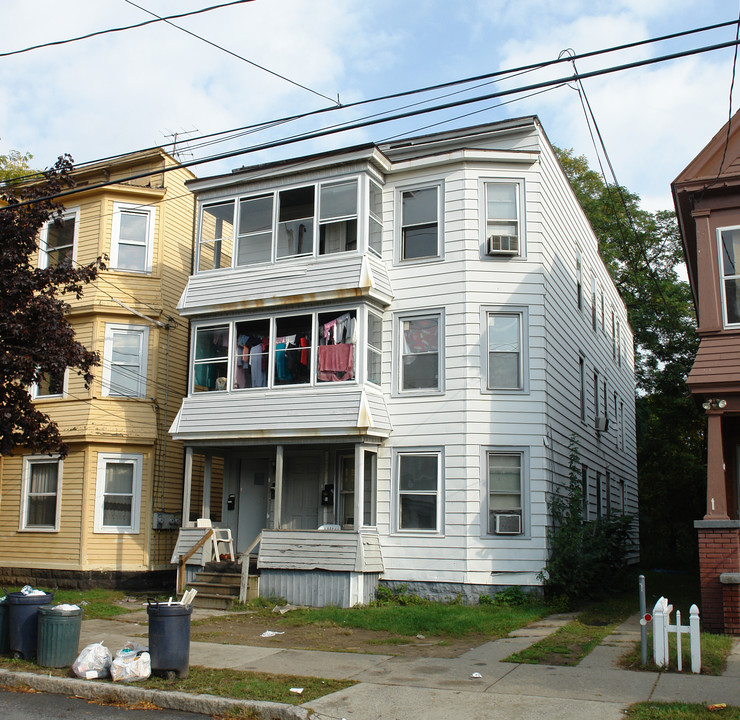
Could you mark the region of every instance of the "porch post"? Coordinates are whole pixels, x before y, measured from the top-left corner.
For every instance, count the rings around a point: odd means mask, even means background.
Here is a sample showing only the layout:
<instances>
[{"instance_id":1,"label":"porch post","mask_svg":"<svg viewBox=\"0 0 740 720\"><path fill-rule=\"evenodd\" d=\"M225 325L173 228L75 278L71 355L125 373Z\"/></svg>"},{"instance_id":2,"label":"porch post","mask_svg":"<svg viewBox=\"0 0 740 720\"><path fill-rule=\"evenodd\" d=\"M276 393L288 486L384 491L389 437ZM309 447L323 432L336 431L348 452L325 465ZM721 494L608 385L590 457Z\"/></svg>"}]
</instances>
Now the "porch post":
<instances>
[{"instance_id":1,"label":"porch post","mask_svg":"<svg viewBox=\"0 0 740 720\"><path fill-rule=\"evenodd\" d=\"M204 470L203 489L202 508L201 517L204 518L210 519L210 504L211 486L212 464L212 454L206 453L204 461Z\"/></svg>"},{"instance_id":2,"label":"porch post","mask_svg":"<svg viewBox=\"0 0 740 720\"><path fill-rule=\"evenodd\" d=\"M707 513L704 517L705 520L728 520L727 507L727 495L725 479L725 468L722 435L722 412L708 410L707 415L708 422L707 435L708 444L707 461Z\"/></svg>"},{"instance_id":3,"label":"porch post","mask_svg":"<svg viewBox=\"0 0 740 720\"><path fill-rule=\"evenodd\" d=\"M354 453L354 471L355 481L354 504L354 516L355 520L354 525L355 531L360 531L364 521L364 476L363 449L362 443L356 443Z\"/></svg>"},{"instance_id":4,"label":"porch post","mask_svg":"<svg viewBox=\"0 0 740 720\"><path fill-rule=\"evenodd\" d=\"M273 525L274 529L280 529L282 524L282 507L283 485L283 445L276 445L275 477L275 493L274 512Z\"/></svg>"},{"instance_id":5,"label":"porch post","mask_svg":"<svg viewBox=\"0 0 740 720\"><path fill-rule=\"evenodd\" d=\"M190 510L192 487L193 450L192 446L186 446L185 451L184 474L183 502L181 527L188 527L190 524Z\"/></svg>"}]
</instances>

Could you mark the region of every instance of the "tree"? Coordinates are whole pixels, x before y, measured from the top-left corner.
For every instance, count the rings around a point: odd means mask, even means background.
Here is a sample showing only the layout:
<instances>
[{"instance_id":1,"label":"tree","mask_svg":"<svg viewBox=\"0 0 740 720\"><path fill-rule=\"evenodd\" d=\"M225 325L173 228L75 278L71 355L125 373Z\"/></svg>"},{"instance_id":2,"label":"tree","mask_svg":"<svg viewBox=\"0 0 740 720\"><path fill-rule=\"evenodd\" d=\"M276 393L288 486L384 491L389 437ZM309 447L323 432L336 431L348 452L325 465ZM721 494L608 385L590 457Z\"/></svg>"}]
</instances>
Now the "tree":
<instances>
[{"instance_id":1,"label":"tree","mask_svg":"<svg viewBox=\"0 0 740 720\"><path fill-rule=\"evenodd\" d=\"M6 155L0 155L0 179L6 183L16 181L21 178L34 173L28 162L33 158L31 154L23 154L16 150L12 150Z\"/></svg>"},{"instance_id":2,"label":"tree","mask_svg":"<svg viewBox=\"0 0 740 720\"><path fill-rule=\"evenodd\" d=\"M690 394L686 381L698 347L695 318L689 285L678 278L676 268L683 260L680 235L674 211L647 212L639 206L640 198L626 189L607 186L601 175L589 168L586 158L575 156L572 150L556 150L562 166L597 236L600 252L626 305L635 340L637 395L637 438L642 562L678 565L693 561L697 554L693 520L703 516L704 458L704 420Z\"/></svg>"},{"instance_id":3,"label":"tree","mask_svg":"<svg viewBox=\"0 0 740 720\"><path fill-rule=\"evenodd\" d=\"M76 370L88 385L92 380L91 368L99 363L98 355L89 351L77 341L68 317L70 306L62 297L69 294L79 299L85 285L93 281L104 266L101 258L87 266L77 267L65 262L44 269L32 266L31 259L36 250L40 230L47 221L61 223L62 205L44 198L73 186L71 157L62 155L52 169L41 174L43 180L32 185L13 183L11 179L28 174L28 155L0 156L0 169L11 181L0 186L0 199L4 204L0 209L0 454L6 455L19 444L37 452L67 454L67 448L55 423L46 415L35 408L29 393L30 386L50 377L57 377L68 368Z\"/></svg>"}]
</instances>

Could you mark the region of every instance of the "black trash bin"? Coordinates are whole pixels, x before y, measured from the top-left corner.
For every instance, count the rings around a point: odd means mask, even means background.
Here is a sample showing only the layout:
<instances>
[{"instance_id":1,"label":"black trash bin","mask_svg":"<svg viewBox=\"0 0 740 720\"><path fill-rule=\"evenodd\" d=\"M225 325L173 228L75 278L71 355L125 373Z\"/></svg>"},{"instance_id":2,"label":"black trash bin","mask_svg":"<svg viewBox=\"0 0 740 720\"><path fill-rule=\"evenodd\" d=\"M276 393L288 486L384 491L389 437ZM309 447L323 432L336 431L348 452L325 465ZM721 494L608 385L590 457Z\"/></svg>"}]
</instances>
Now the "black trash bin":
<instances>
[{"instance_id":1,"label":"black trash bin","mask_svg":"<svg viewBox=\"0 0 740 720\"><path fill-rule=\"evenodd\" d=\"M12 592L7 595L9 609L8 623L9 627L9 650L17 658L32 660L36 657L38 629L38 611L39 607L52 604L53 598L53 593L46 593L39 595L26 595L21 592Z\"/></svg>"},{"instance_id":2,"label":"black trash bin","mask_svg":"<svg viewBox=\"0 0 740 720\"><path fill-rule=\"evenodd\" d=\"M149 649L152 674L168 676L175 673L180 678L187 678L189 671L190 625L192 610L192 605L160 603L149 601L147 605Z\"/></svg>"},{"instance_id":3,"label":"black trash bin","mask_svg":"<svg viewBox=\"0 0 740 720\"><path fill-rule=\"evenodd\" d=\"M83 612L81 608L66 610L61 609L57 606L43 606L38 608L38 627L37 660L39 665L47 667L67 667L72 665L77 657Z\"/></svg>"},{"instance_id":4,"label":"black trash bin","mask_svg":"<svg viewBox=\"0 0 740 720\"><path fill-rule=\"evenodd\" d=\"M9 654L9 623L8 619L9 609L9 604L6 597L0 600L0 654Z\"/></svg>"}]
</instances>

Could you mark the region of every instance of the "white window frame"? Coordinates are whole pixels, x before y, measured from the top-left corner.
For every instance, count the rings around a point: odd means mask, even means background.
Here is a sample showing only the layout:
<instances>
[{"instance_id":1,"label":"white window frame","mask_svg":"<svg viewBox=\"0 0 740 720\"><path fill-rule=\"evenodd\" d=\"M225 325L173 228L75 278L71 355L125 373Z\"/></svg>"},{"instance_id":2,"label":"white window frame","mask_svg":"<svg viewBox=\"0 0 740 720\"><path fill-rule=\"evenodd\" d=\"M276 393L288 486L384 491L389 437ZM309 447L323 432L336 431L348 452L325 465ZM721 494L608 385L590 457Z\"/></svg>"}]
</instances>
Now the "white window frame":
<instances>
[{"instance_id":1,"label":"white window frame","mask_svg":"<svg viewBox=\"0 0 740 720\"><path fill-rule=\"evenodd\" d=\"M529 448L525 446L483 446L481 450L481 536L488 539L513 540L525 539L530 537L530 523L528 502L529 494ZM490 516L489 497L491 492L489 485L489 461L491 456L514 456L518 456L520 460L520 499L521 505L519 509L521 520L521 532L516 534L498 534L491 530L490 523Z\"/></svg>"},{"instance_id":2,"label":"white window frame","mask_svg":"<svg viewBox=\"0 0 740 720\"><path fill-rule=\"evenodd\" d=\"M728 321L728 309L726 291L726 280L732 280L740 282L740 271L736 267L735 272L725 276L723 244L722 236L723 232L740 231L740 226L729 226L717 228L716 235L719 269L719 281L721 288L722 316L723 328L733 328L740 327L740 322L734 323Z\"/></svg>"},{"instance_id":3,"label":"white window frame","mask_svg":"<svg viewBox=\"0 0 740 720\"><path fill-rule=\"evenodd\" d=\"M529 312L527 306L483 306L481 310L481 326L484 330L481 334L483 338L481 376L482 380L481 385L482 391L486 393L507 394L520 394L529 392ZM499 315L518 316L519 328L519 387L495 388L490 386L489 369L489 345L488 334L489 326L488 319L490 315Z\"/></svg>"},{"instance_id":4,"label":"white window frame","mask_svg":"<svg viewBox=\"0 0 740 720\"><path fill-rule=\"evenodd\" d=\"M42 400L65 397L67 392L68 369L65 369L62 380L62 389L60 393L48 394L39 394L39 387L38 383L33 383L30 388L30 394L33 400Z\"/></svg>"},{"instance_id":5,"label":"white window frame","mask_svg":"<svg viewBox=\"0 0 740 720\"><path fill-rule=\"evenodd\" d=\"M587 402L586 401L586 366L585 357L580 353L578 357L579 367L579 394L580 416L581 423L585 423L587 414L586 409Z\"/></svg>"},{"instance_id":6,"label":"white window frame","mask_svg":"<svg viewBox=\"0 0 740 720\"><path fill-rule=\"evenodd\" d=\"M394 318L394 377L393 387L395 396L424 396L444 394L445 390L445 313L443 308L411 312L397 313ZM432 319L437 318L438 326L438 334L437 365L438 379L436 387L403 389L403 369L404 355L403 324L406 321Z\"/></svg>"},{"instance_id":7,"label":"white window frame","mask_svg":"<svg viewBox=\"0 0 740 720\"><path fill-rule=\"evenodd\" d=\"M149 327L144 325L134 325L107 323L105 329L105 334L102 375L102 395L106 397L123 398L131 397L142 398L146 396L147 376L147 362L149 338ZM118 334L124 334L139 335L139 355L140 361L139 368L136 372L137 378L137 393L132 395L123 395L111 393L111 359L113 344L113 337Z\"/></svg>"},{"instance_id":8,"label":"white window frame","mask_svg":"<svg viewBox=\"0 0 740 720\"><path fill-rule=\"evenodd\" d=\"M235 262L236 246L238 234L238 221L239 199L232 197L226 198L212 198L199 204L198 211L198 216L194 264L195 262L195 274L233 268ZM209 206L232 204L232 233L231 237L222 237L206 242L213 244L217 242L229 242L231 246L231 262L228 266L224 266L217 268L211 268L204 270L200 270L201 256L201 250L203 245L202 236L204 210ZM273 209L273 225L274 223L274 207Z\"/></svg>"},{"instance_id":9,"label":"white window frame","mask_svg":"<svg viewBox=\"0 0 740 720\"><path fill-rule=\"evenodd\" d=\"M139 204L114 202L113 207L110 261L110 269L123 272L140 273L151 273L153 264L153 251L156 215L156 207L152 205L143 205ZM145 266L141 268L125 268L119 267L119 252L121 216L126 213L130 213L147 216L146 238L143 243L136 243L145 247Z\"/></svg>"},{"instance_id":10,"label":"white window frame","mask_svg":"<svg viewBox=\"0 0 740 720\"><path fill-rule=\"evenodd\" d=\"M393 448L393 484L394 488L393 497L393 529L395 534L404 535L442 535L444 531L443 500L444 496L444 450L440 447L414 447L410 448ZM405 492L401 490L401 457L413 456L436 457L437 463L437 476L436 489L432 491L409 491ZM401 520L401 494L435 496L436 521L435 528L403 528Z\"/></svg>"},{"instance_id":11,"label":"white window frame","mask_svg":"<svg viewBox=\"0 0 740 720\"><path fill-rule=\"evenodd\" d=\"M480 216L482 242L481 247L481 257L490 260L522 259L526 258L525 205L525 181L521 178L484 177L480 181L480 205L481 209ZM516 205L518 217L514 219L488 218L488 185L513 185L516 190ZM514 254L488 255L488 236L497 233L489 232L489 222L495 224L517 224L518 252Z\"/></svg>"},{"instance_id":12,"label":"white window frame","mask_svg":"<svg viewBox=\"0 0 740 720\"><path fill-rule=\"evenodd\" d=\"M143 455L135 453L98 453L94 526L94 533L113 534L138 534L140 530L140 521L143 467ZM131 507L131 524L127 526L115 526L102 524L104 520L105 480L106 467L109 462L133 465Z\"/></svg>"},{"instance_id":13,"label":"white window frame","mask_svg":"<svg viewBox=\"0 0 740 720\"><path fill-rule=\"evenodd\" d=\"M583 299L583 272L582 255L580 249L576 249L576 265L577 305L578 311L583 311L584 304Z\"/></svg>"},{"instance_id":14,"label":"white window frame","mask_svg":"<svg viewBox=\"0 0 740 720\"><path fill-rule=\"evenodd\" d=\"M23 457L21 503L19 523L19 531L26 532L59 532L62 491L62 479L63 461L59 455L29 455ZM29 525L27 520L29 491L32 465L51 464L57 466L57 478L55 520L53 526L39 525Z\"/></svg>"},{"instance_id":15,"label":"white window frame","mask_svg":"<svg viewBox=\"0 0 740 720\"><path fill-rule=\"evenodd\" d=\"M74 218L74 225L71 263L74 267L77 257L80 207L66 208L61 216L64 221ZM53 223L53 219L44 224L41 230L39 240L39 247L38 266L43 269L48 268L48 234L49 228Z\"/></svg>"},{"instance_id":16,"label":"white window frame","mask_svg":"<svg viewBox=\"0 0 740 720\"><path fill-rule=\"evenodd\" d=\"M365 375L366 381L378 387L382 386L383 364L383 315L368 309L366 316L366 322L364 344L366 356L365 363ZM380 323L380 346L376 347L370 343L370 316L373 316ZM379 358L380 363L379 378L377 382L370 378L370 357L371 353L376 353Z\"/></svg>"},{"instance_id":17,"label":"white window frame","mask_svg":"<svg viewBox=\"0 0 740 720\"><path fill-rule=\"evenodd\" d=\"M396 188L396 238L395 264L399 265L416 264L440 261L444 259L444 198L445 190L443 181L437 180ZM420 257L404 258L404 231L403 198L405 193L425 190L436 189L437 211L437 242L436 253Z\"/></svg>"}]
</instances>

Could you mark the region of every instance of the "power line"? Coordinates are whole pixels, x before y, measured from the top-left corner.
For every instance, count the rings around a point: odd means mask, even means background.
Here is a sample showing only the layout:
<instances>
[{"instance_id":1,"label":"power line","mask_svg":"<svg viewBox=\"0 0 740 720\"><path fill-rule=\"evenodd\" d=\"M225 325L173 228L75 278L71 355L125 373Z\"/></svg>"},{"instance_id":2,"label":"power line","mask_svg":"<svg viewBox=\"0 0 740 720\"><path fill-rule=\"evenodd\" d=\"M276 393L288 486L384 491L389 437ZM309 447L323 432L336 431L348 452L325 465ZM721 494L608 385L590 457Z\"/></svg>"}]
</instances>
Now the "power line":
<instances>
[{"instance_id":1,"label":"power line","mask_svg":"<svg viewBox=\"0 0 740 720\"><path fill-rule=\"evenodd\" d=\"M276 77L310 92L339 106L340 103L327 96L285 76L269 69L213 42L204 37L171 22L170 19L162 17L140 5L136 4L133 0L124 0L129 4L163 21L169 25L209 45Z\"/></svg>"},{"instance_id":2,"label":"power line","mask_svg":"<svg viewBox=\"0 0 740 720\"><path fill-rule=\"evenodd\" d=\"M209 12L214 10L255 1L256 0L231 0L231 1L193 11L181 13L164 17L157 16L157 19L145 21L127 26L122 26L89 33L71 38L39 44L14 51L0 52L0 58L21 54L48 47L59 46L84 40L103 35L135 29L156 23Z\"/></svg>"},{"instance_id":3,"label":"power line","mask_svg":"<svg viewBox=\"0 0 740 720\"><path fill-rule=\"evenodd\" d=\"M328 107L283 117L278 119L205 134L189 139L193 142L226 136L221 140L213 140L214 143L234 139L242 134L248 134L270 128L296 120L342 109L350 109L368 104L404 97L415 94L421 94L458 85L477 82L538 69L543 69L556 64L593 57L660 42L718 29L738 24L738 20L734 20L700 27L602 49L521 66L410 90L403 91L345 104L338 107L334 104ZM95 160L87 161L76 166L78 170L93 164L114 160L131 153L120 153ZM139 152L144 152L159 149L160 145L146 147ZM170 16L166 19L181 17L190 13ZM38 177L38 173L19 180ZM200 147L210 143L203 143Z\"/></svg>"}]
</instances>

